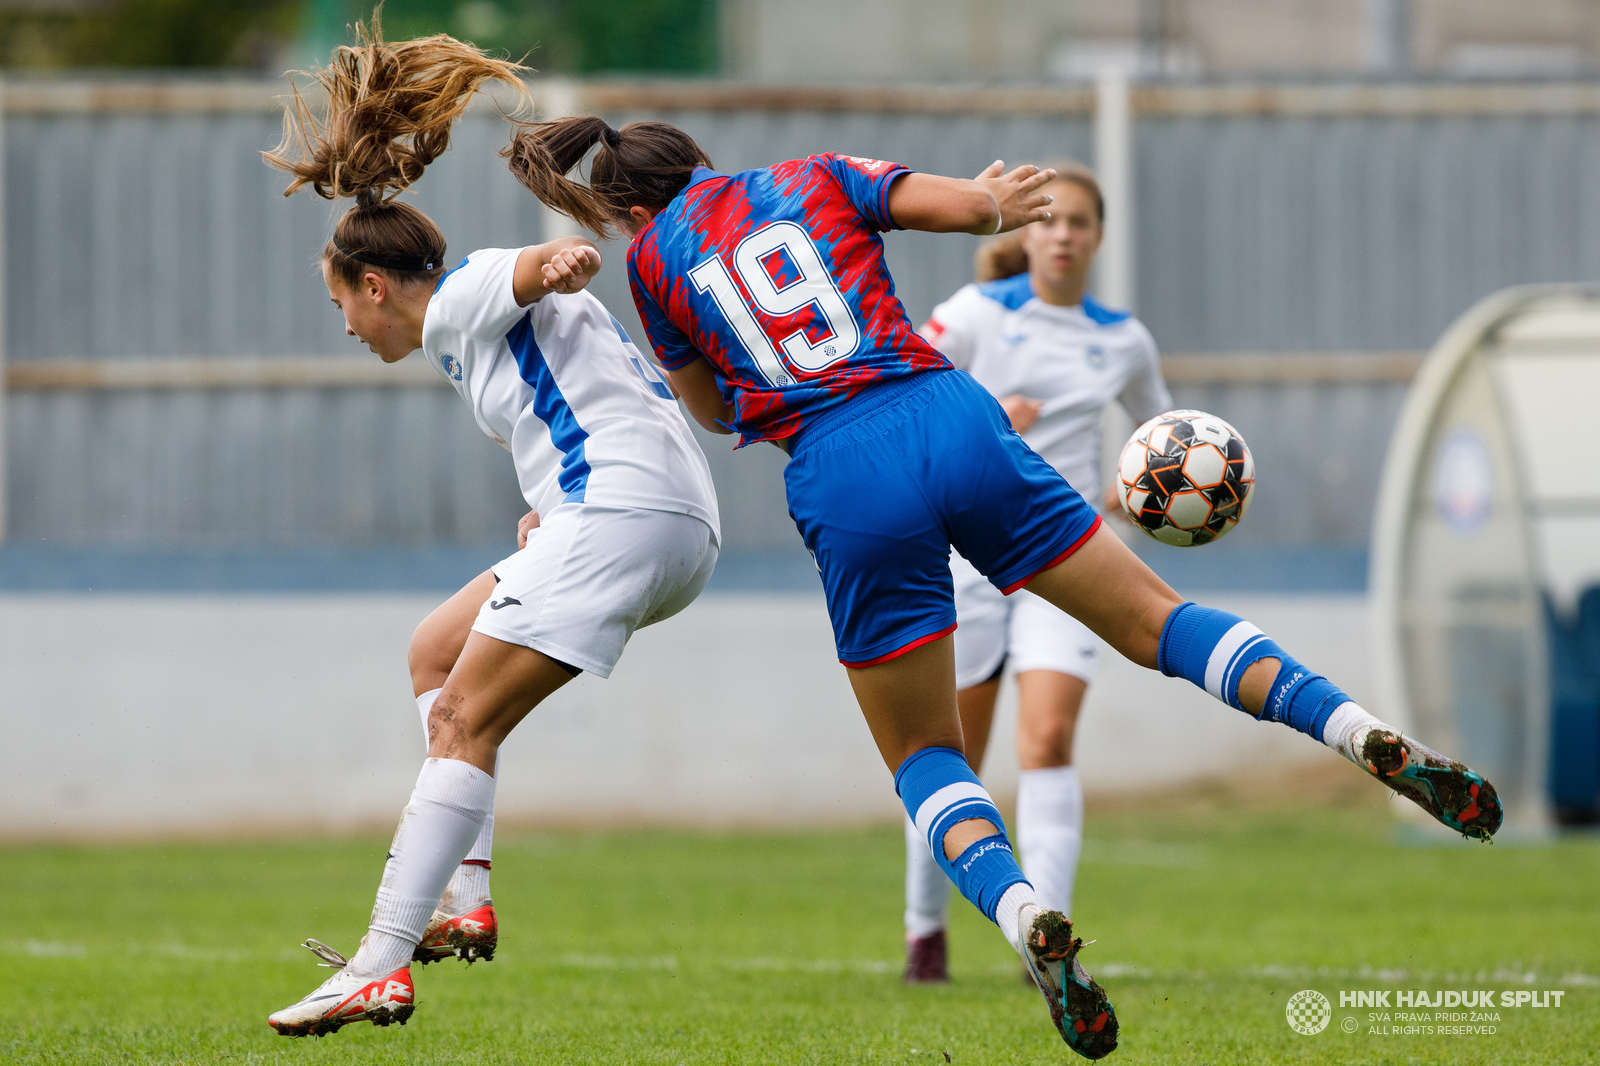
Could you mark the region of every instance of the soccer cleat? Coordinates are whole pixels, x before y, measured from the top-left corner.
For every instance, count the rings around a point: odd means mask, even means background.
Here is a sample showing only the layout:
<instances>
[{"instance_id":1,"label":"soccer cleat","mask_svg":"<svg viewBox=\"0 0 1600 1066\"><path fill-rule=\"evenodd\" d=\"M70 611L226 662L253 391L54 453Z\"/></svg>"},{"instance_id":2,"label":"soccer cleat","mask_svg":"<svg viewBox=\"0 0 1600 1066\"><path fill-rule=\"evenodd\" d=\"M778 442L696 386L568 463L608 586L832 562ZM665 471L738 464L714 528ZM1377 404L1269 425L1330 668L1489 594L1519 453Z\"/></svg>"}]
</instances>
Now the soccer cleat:
<instances>
[{"instance_id":1,"label":"soccer cleat","mask_svg":"<svg viewBox=\"0 0 1600 1066\"><path fill-rule=\"evenodd\" d=\"M947 967L947 948L945 931L941 929L927 936L907 939L907 961L903 978L906 984L928 984L947 983L949 979Z\"/></svg>"},{"instance_id":2,"label":"soccer cleat","mask_svg":"<svg viewBox=\"0 0 1600 1066\"><path fill-rule=\"evenodd\" d=\"M465 915L451 916L442 909L436 910L412 956L413 961L423 965L453 957L465 960L470 964L476 960L492 961L498 941L498 923L491 899L485 898L478 901Z\"/></svg>"},{"instance_id":3,"label":"soccer cleat","mask_svg":"<svg viewBox=\"0 0 1600 1066\"><path fill-rule=\"evenodd\" d=\"M348 962L340 953L317 941L308 939L303 945L325 960L322 964L338 971L304 999L269 1016L268 1023L280 1036L320 1036L337 1031L345 1025L366 1020L380 1027L396 1022L405 1025L414 1011L415 994L408 965L386 976L357 975L348 970Z\"/></svg>"},{"instance_id":4,"label":"soccer cleat","mask_svg":"<svg viewBox=\"0 0 1600 1066\"><path fill-rule=\"evenodd\" d=\"M1361 762L1366 769L1391 789L1416 803L1443 824L1467 837L1488 841L1502 824L1503 811L1494 787L1479 774L1396 731L1375 728L1368 732L1361 744Z\"/></svg>"},{"instance_id":5,"label":"soccer cleat","mask_svg":"<svg viewBox=\"0 0 1600 1066\"><path fill-rule=\"evenodd\" d=\"M1026 905L1019 916L1024 961L1049 1007L1052 1020L1061 1036L1073 1050L1088 1059L1101 1059L1116 1048L1119 1028L1114 1009L1103 989L1084 971L1076 956L1085 944L1072 936L1072 924L1060 911L1045 911Z\"/></svg>"}]
</instances>

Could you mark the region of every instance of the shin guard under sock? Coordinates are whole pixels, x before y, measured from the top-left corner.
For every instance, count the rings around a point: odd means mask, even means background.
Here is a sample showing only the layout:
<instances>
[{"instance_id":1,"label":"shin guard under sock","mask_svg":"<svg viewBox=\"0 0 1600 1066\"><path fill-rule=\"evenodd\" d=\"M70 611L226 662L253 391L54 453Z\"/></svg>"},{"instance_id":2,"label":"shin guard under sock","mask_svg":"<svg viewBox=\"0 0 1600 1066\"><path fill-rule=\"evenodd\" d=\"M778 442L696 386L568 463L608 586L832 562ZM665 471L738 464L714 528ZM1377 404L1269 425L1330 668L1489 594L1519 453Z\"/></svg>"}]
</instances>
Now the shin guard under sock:
<instances>
[{"instance_id":1,"label":"shin guard under sock","mask_svg":"<svg viewBox=\"0 0 1600 1066\"><path fill-rule=\"evenodd\" d=\"M372 914L370 932L350 964L354 973L384 975L407 963L453 874L472 846L493 803L494 781L488 774L463 761L430 757L425 762L394 838Z\"/></svg>"},{"instance_id":2,"label":"shin guard under sock","mask_svg":"<svg viewBox=\"0 0 1600 1066\"><path fill-rule=\"evenodd\" d=\"M489 896L489 875L491 858L494 820L493 801L476 841L466 859L453 876L441 898L441 906L448 913L465 912L465 908ZM416 697L424 734L425 747L430 743L428 722L431 710L442 688L436 688ZM494 778L498 780L498 758L497 754Z\"/></svg>"},{"instance_id":3,"label":"shin guard under sock","mask_svg":"<svg viewBox=\"0 0 1600 1066\"><path fill-rule=\"evenodd\" d=\"M1259 716L1260 720L1280 722L1323 742L1326 722L1338 707L1351 699L1323 676L1310 671L1249 622L1227 612L1187 602L1172 611L1163 628L1158 651L1158 667L1165 675L1185 678L1236 709L1243 710L1238 697L1238 686L1246 670L1258 660L1273 658L1281 664Z\"/></svg>"},{"instance_id":4,"label":"shin guard under sock","mask_svg":"<svg viewBox=\"0 0 1600 1066\"><path fill-rule=\"evenodd\" d=\"M962 894L993 922L1000 899L1012 885L1028 883L1016 862L997 808L959 750L932 746L916 752L901 765L895 775L896 790L934 858ZM945 856L944 835L959 822L971 819L986 819L1000 831L971 844L954 861Z\"/></svg>"}]
</instances>

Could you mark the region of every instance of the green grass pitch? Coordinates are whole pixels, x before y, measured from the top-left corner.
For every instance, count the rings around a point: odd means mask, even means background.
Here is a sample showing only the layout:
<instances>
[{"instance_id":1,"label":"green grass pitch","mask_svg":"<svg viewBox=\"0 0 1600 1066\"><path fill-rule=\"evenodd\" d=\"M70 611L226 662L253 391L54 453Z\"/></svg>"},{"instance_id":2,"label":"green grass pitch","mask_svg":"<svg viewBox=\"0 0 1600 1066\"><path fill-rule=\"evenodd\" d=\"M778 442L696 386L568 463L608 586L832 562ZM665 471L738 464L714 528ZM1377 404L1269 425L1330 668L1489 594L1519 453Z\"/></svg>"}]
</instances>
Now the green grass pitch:
<instances>
[{"instance_id":1,"label":"green grass pitch","mask_svg":"<svg viewBox=\"0 0 1600 1066\"><path fill-rule=\"evenodd\" d=\"M0 1063L1073 1063L998 933L958 899L953 910L951 985L908 989L900 981L901 838L898 826L825 832L502 832L492 875L503 924L501 953L493 963L416 968L419 1010L406 1028L355 1025L322 1040L278 1038L264 1017L309 991L327 973L296 943L310 935L352 952L378 880L386 838L0 848L0 899L10 930L0 949ZM1541 847L1396 848L1381 791L1360 785L1329 803L1244 801L1198 791L1091 812L1076 916L1083 936L1099 939L1083 957L1112 993L1124 1028L1113 1063L1585 1063L1600 1055L1600 845L1576 838ZM1338 1008L1340 989L1565 989L1560 1008L1501 1009L1494 1036L1371 1035L1364 1011ZM1287 997L1309 987L1333 999L1332 1025L1316 1036L1297 1035L1284 1020Z\"/></svg>"}]
</instances>

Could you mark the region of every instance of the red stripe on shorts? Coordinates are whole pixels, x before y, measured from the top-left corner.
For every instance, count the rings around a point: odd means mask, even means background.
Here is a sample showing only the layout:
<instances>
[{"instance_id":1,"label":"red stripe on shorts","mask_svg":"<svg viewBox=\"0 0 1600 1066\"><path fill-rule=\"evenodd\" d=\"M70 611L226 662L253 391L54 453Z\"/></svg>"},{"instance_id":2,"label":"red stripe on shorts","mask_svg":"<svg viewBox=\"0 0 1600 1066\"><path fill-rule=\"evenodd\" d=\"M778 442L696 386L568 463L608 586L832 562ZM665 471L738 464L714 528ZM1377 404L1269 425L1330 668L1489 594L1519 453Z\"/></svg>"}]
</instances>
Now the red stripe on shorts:
<instances>
[{"instance_id":1,"label":"red stripe on shorts","mask_svg":"<svg viewBox=\"0 0 1600 1066\"><path fill-rule=\"evenodd\" d=\"M1026 577L1013 583L1001 590L1004 595L1009 595L1022 588L1041 573L1054 567L1065 560L1074 553L1099 529L1103 519L1098 515L1089 529L1077 540L1063 552L1043 566Z\"/></svg>"},{"instance_id":2,"label":"red stripe on shorts","mask_svg":"<svg viewBox=\"0 0 1600 1066\"><path fill-rule=\"evenodd\" d=\"M943 630L921 637L892 652L865 661L855 662L840 660L842 664L849 668L859 669L881 664L901 656L923 645L953 633L957 627L955 623Z\"/></svg>"}]
</instances>

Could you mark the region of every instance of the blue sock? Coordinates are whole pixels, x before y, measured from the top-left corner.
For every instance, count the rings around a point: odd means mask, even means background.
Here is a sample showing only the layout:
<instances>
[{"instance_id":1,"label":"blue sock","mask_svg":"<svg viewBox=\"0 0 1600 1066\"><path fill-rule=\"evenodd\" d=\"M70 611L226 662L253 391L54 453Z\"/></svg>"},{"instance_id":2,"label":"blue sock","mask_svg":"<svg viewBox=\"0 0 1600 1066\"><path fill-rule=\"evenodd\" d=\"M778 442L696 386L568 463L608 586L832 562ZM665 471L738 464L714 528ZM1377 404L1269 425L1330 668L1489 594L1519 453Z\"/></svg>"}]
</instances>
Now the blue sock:
<instances>
[{"instance_id":1,"label":"blue sock","mask_svg":"<svg viewBox=\"0 0 1600 1066\"><path fill-rule=\"evenodd\" d=\"M929 747L912 754L895 773L895 789L939 864L962 894L993 922L998 904L1008 887L1027 881L1015 859L1000 814L960 751L943 747ZM1001 831L971 844L953 861L945 857L943 835L958 822L975 818L986 819Z\"/></svg>"},{"instance_id":2,"label":"blue sock","mask_svg":"<svg viewBox=\"0 0 1600 1066\"><path fill-rule=\"evenodd\" d=\"M1187 602L1172 611L1163 628L1158 653L1158 667L1165 675L1185 678L1236 709L1242 710L1238 696L1239 683L1247 669L1262 658L1276 658L1281 665L1259 719L1283 723L1322 742L1324 727L1335 709L1351 699L1328 680L1300 664L1255 626L1230 613Z\"/></svg>"}]
</instances>

